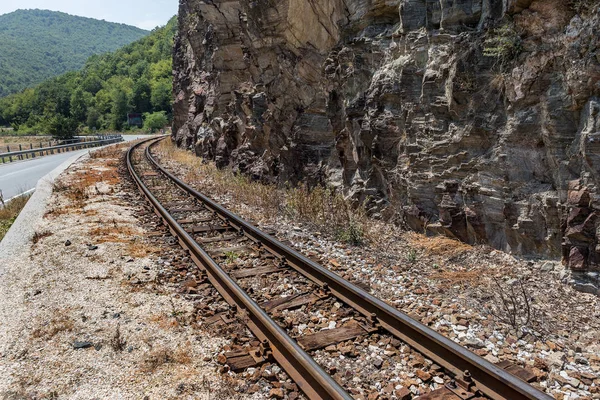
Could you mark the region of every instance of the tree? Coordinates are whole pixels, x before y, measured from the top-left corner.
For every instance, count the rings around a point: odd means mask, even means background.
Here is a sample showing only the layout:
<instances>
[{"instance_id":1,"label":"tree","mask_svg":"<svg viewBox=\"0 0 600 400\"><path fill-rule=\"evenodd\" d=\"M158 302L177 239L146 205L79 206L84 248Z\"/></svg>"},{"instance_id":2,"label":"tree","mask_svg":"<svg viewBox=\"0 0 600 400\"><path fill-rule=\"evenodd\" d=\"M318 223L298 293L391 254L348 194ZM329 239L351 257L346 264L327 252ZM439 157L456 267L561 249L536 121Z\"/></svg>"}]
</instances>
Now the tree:
<instances>
[{"instance_id":1,"label":"tree","mask_svg":"<svg viewBox=\"0 0 600 400\"><path fill-rule=\"evenodd\" d=\"M170 57L161 60L151 65L149 69L150 71L151 77L153 80L157 80L161 78L172 78L172 60Z\"/></svg>"},{"instance_id":2,"label":"tree","mask_svg":"<svg viewBox=\"0 0 600 400\"><path fill-rule=\"evenodd\" d=\"M171 79L165 78L153 82L152 85L151 101L153 109L157 111L165 111L171 115L172 109L172 105L173 101L172 96L172 83Z\"/></svg>"},{"instance_id":3,"label":"tree","mask_svg":"<svg viewBox=\"0 0 600 400\"><path fill-rule=\"evenodd\" d=\"M70 102L70 107L71 115L76 121L81 122L85 122L87 114L87 106L83 90L79 88L73 92Z\"/></svg>"},{"instance_id":4,"label":"tree","mask_svg":"<svg viewBox=\"0 0 600 400\"><path fill-rule=\"evenodd\" d=\"M98 129L101 127L100 124L100 118L101 114L99 113L97 109L92 107L88 109L86 124L90 129Z\"/></svg>"},{"instance_id":5,"label":"tree","mask_svg":"<svg viewBox=\"0 0 600 400\"><path fill-rule=\"evenodd\" d=\"M128 102L126 93L122 89L118 88L113 92L113 104L111 110L111 121L110 125L111 129L117 130L121 130L123 126L123 123L126 118L128 110Z\"/></svg>"},{"instance_id":6,"label":"tree","mask_svg":"<svg viewBox=\"0 0 600 400\"><path fill-rule=\"evenodd\" d=\"M122 129L128 112L152 113L160 111L166 112L166 117L170 120L172 113L172 73L171 48L177 27L177 19L173 18L166 27L154 30L151 35L116 52L90 57L82 70L78 72L70 72L42 83L35 88L0 99L0 123L7 123L20 132L47 132L48 126L52 124L57 132L70 125L67 120L71 119L80 125L85 124L92 129ZM62 115L63 119L53 119L57 114ZM7 66L0 62L0 70ZM0 73L0 88L2 78Z\"/></svg>"},{"instance_id":7,"label":"tree","mask_svg":"<svg viewBox=\"0 0 600 400\"><path fill-rule=\"evenodd\" d=\"M165 112L161 110L160 112L148 113L144 114L144 129L150 133L153 133L160 129L164 128L169 122Z\"/></svg>"},{"instance_id":8,"label":"tree","mask_svg":"<svg viewBox=\"0 0 600 400\"><path fill-rule=\"evenodd\" d=\"M60 114L57 114L48 121L46 130L55 138L63 140L72 138L75 134L77 130L78 125L77 121L72 118L66 117Z\"/></svg>"},{"instance_id":9,"label":"tree","mask_svg":"<svg viewBox=\"0 0 600 400\"><path fill-rule=\"evenodd\" d=\"M92 94L92 95L96 95L102 88L102 82L100 78L95 74L89 74L83 81L81 85L82 89Z\"/></svg>"},{"instance_id":10,"label":"tree","mask_svg":"<svg viewBox=\"0 0 600 400\"><path fill-rule=\"evenodd\" d=\"M135 64L130 67L129 74L132 78L137 79L139 79L143 77L147 72L150 64L149 64L148 60L141 57L141 54L137 56L140 57L141 61L139 61Z\"/></svg>"},{"instance_id":11,"label":"tree","mask_svg":"<svg viewBox=\"0 0 600 400\"><path fill-rule=\"evenodd\" d=\"M152 110L151 100L151 89L149 81L145 78L140 78L134 83L132 97L132 104L135 112L140 113L146 113Z\"/></svg>"}]
</instances>

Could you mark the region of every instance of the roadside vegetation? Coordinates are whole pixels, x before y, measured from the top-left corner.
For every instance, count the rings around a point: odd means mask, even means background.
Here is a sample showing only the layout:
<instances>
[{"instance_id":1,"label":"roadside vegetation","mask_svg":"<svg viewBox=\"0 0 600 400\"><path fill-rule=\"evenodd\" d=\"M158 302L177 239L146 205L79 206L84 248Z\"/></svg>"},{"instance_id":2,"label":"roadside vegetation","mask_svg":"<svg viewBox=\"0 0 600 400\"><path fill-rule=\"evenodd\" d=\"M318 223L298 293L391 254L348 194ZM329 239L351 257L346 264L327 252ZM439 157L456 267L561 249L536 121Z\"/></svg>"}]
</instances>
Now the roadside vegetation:
<instances>
[{"instance_id":1,"label":"roadside vegetation","mask_svg":"<svg viewBox=\"0 0 600 400\"><path fill-rule=\"evenodd\" d=\"M30 133L44 133L63 138L79 133L108 130L118 131L127 130L127 113L141 113L154 124L159 120L170 119L172 112L172 52L173 40L177 27L176 18L172 18L166 26L155 30L149 35L113 53L91 56L82 70L77 72L70 72L47 81L34 88L26 89L20 93L0 99L0 125L8 125L13 128L15 134Z\"/></svg>"},{"instance_id":2,"label":"roadside vegetation","mask_svg":"<svg viewBox=\"0 0 600 400\"><path fill-rule=\"evenodd\" d=\"M24 146L29 146L30 143L36 144L39 146L40 143L46 143L52 141L52 137L45 135L24 135L4 134L0 132L0 153L7 151L7 146L10 146L11 151L15 151L18 149L19 145Z\"/></svg>"},{"instance_id":3,"label":"roadside vegetation","mask_svg":"<svg viewBox=\"0 0 600 400\"><path fill-rule=\"evenodd\" d=\"M18 216L29 200L30 196L21 196L9 202L4 205L0 204L0 241L4 238L6 234Z\"/></svg>"},{"instance_id":4,"label":"roadside vegetation","mask_svg":"<svg viewBox=\"0 0 600 400\"><path fill-rule=\"evenodd\" d=\"M229 194L235 201L230 206L234 209L241 204L245 204L265 210L268 215L275 216L282 215L287 216L296 221L307 224L320 232L333 236L338 240L348 244L358 246L363 244L367 241L376 241L377 231L362 207L356 207L341 194L324 187L309 188L305 186L280 188L276 186L254 181L246 175L235 174L231 169L218 169L214 163L205 163L202 159L187 151L176 148L169 139L160 142L158 148L165 161L172 160L188 168L183 180L192 185L209 176L214 193Z\"/></svg>"}]
</instances>

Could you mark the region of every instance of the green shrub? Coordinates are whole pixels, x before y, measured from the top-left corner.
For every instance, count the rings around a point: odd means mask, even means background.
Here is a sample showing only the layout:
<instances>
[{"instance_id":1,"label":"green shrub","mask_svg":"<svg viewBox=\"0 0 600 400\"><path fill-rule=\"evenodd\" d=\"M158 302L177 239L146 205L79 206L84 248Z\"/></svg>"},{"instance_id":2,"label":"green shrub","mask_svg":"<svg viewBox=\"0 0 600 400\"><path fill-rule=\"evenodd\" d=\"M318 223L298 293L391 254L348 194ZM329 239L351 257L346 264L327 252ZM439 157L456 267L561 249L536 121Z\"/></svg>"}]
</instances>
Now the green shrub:
<instances>
[{"instance_id":1,"label":"green shrub","mask_svg":"<svg viewBox=\"0 0 600 400\"><path fill-rule=\"evenodd\" d=\"M522 41L520 36L512 22L508 22L503 25L490 31L485 39L484 44L483 54L488 57L495 57L501 64L505 64L510 61L518 57L522 50Z\"/></svg>"},{"instance_id":2,"label":"green shrub","mask_svg":"<svg viewBox=\"0 0 600 400\"><path fill-rule=\"evenodd\" d=\"M416 251L417 250L411 249L410 250L406 257L407 257L407 261L412 264L416 263L418 259L418 255Z\"/></svg>"},{"instance_id":3,"label":"green shrub","mask_svg":"<svg viewBox=\"0 0 600 400\"><path fill-rule=\"evenodd\" d=\"M165 112L163 111L159 111L161 112L147 113L144 114L144 130L148 131L149 133L153 133L167 126L169 122Z\"/></svg>"},{"instance_id":4,"label":"green shrub","mask_svg":"<svg viewBox=\"0 0 600 400\"><path fill-rule=\"evenodd\" d=\"M65 117L61 114L57 114L48 121L47 128L47 132L55 138L60 139L69 139L73 137L77 131L78 125L77 121L69 117Z\"/></svg>"},{"instance_id":5,"label":"green shrub","mask_svg":"<svg viewBox=\"0 0 600 400\"><path fill-rule=\"evenodd\" d=\"M348 225L342 228L339 228L336 236L338 240L354 246L359 246L363 245L365 241L365 237L362 226L354 221L355 220L350 220Z\"/></svg>"}]
</instances>

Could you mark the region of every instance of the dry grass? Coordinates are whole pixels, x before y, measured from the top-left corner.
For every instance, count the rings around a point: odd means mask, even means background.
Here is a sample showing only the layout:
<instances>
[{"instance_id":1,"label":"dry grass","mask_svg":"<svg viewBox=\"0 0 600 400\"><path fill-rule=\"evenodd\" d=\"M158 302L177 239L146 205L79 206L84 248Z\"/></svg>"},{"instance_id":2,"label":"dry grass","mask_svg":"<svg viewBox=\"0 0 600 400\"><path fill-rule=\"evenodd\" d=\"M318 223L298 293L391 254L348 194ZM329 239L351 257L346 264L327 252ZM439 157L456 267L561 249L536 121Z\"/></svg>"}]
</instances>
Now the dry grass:
<instances>
[{"instance_id":1,"label":"dry grass","mask_svg":"<svg viewBox=\"0 0 600 400\"><path fill-rule=\"evenodd\" d=\"M176 329L180 327L180 323L176 317L171 315L171 316L163 314L150 315L149 319L151 323L158 325L161 329L166 330Z\"/></svg>"},{"instance_id":2,"label":"dry grass","mask_svg":"<svg viewBox=\"0 0 600 400\"><path fill-rule=\"evenodd\" d=\"M50 312L51 316L49 321L45 321L39 322L37 327L33 329L31 335L35 338L49 340L57 334L66 331L72 331L74 328L74 322L66 309L55 309Z\"/></svg>"},{"instance_id":3,"label":"dry grass","mask_svg":"<svg viewBox=\"0 0 600 400\"><path fill-rule=\"evenodd\" d=\"M89 235L93 238L96 243L104 243L108 242L115 243L128 243L132 242L132 236L138 236L142 233L140 231L129 226L121 225L114 221L106 224L99 222L101 225L90 230Z\"/></svg>"},{"instance_id":4,"label":"dry grass","mask_svg":"<svg viewBox=\"0 0 600 400\"><path fill-rule=\"evenodd\" d=\"M0 135L0 145L4 148L0 148L0 152L6 151L6 145L10 145L11 152L18 150L18 145L21 144L25 149L25 147L29 148L30 143L34 145L34 148L39 147L40 141L47 147L48 142L52 140L52 136L36 136L14 135Z\"/></svg>"},{"instance_id":5,"label":"dry grass","mask_svg":"<svg viewBox=\"0 0 600 400\"><path fill-rule=\"evenodd\" d=\"M88 171L79 173L77 178L74 183L79 186L90 187L102 183L109 185L115 185L120 182L120 178L117 169L113 167L107 167L105 164L104 166L95 168Z\"/></svg>"},{"instance_id":6,"label":"dry grass","mask_svg":"<svg viewBox=\"0 0 600 400\"><path fill-rule=\"evenodd\" d=\"M86 201L89 197L87 190L87 188L80 185L75 182L64 180L57 180L53 185L53 193L59 193L67 198L70 202L69 207L62 207L67 211L73 209L83 209Z\"/></svg>"},{"instance_id":7,"label":"dry grass","mask_svg":"<svg viewBox=\"0 0 600 400\"><path fill-rule=\"evenodd\" d=\"M22 196L15 199L3 206L0 203L0 241L2 240L22 210L25 206L31 196Z\"/></svg>"},{"instance_id":8,"label":"dry grass","mask_svg":"<svg viewBox=\"0 0 600 400\"><path fill-rule=\"evenodd\" d=\"M452 287L459 286L464 288L469 287L481 286L484 283L482 277L486 272L482 269L475 269L477 270L442 271L444 272L435 273L429 276L430 279L440 281L438 285L439 288L446 289ZM485 284L487 287L487 282Z\"/></svg>"},{"instance_id":9,"label":"dry grass","mask_svg":"<svg viewBox=\"0 0 600 400\"><path fill-rule=\"evenodd\" d=\"M34 245L36 244L41 240L45 238L49 237L53 235L53 233L49 231L44 231L38 232L36 231L33 236L32 238L32 242Z\"/></svg>"},{"instance_id":10,"label":"dry grass","mask_svg":"<svg viewBox=\"0 0 600 400\"><path fill-rule=\"evenodd\" d=\"M285 215L299 222L308 224L315 229L334 236L339 240L354 245L361 245L365 240L376 241L377 231L363 209L330 188L317 187L310 189L304 186L279 188L275 186L255 181L244 175L236 174L230 169L219 169L212 163L205 162L190 152L176 148L169 139L163 141L157 146L157 150L165 160L171 160L184 167L183 180L192 185L202 182L202 187L208 189L213 193L226 194L231 197L234 211L241 205L245 205L263 210L266 217L274 220L278 215Z\"/></svg>"},{"instance_id":11,"label":"dry grass","mask_svg":"<svg viewBox=\"0 0 600 400\"><path fill-rule=\"evenodd\" d=\"M154 348L142 359L141 371L145 373L153 373L162 366L166 364L178 364L180 365L191 364L192 360L192 352L190 343L185 343L184 345L174 348L167 347L162 345Z\"/></svg>"},{"instance_id":12,"label":"dry grass","mask_svg":"<svg viewBox=\"0 0 600 400\"><path fill-rule=\"evenodd\" d=\"M123 337L120 330L120 324L118 324L115 333L111 339L110 344L114 351L117 352L121 352L125 350L126 342L126 341Z\"/></svg>"},{"instance_id":13,"label":"dry grass","mask_svg":"<svg viewBox=\"0 0 600 400\"><path fill-rule=\"evenodd\" d=\"M456 240L442 236L426 237L428 236L413 232L408 232L404 235L404 239L413 247L422 251L429 256L436 256L448 259L453 259L473 251L473 247L472 246Z\"/></svg>"},{"instance_id":14,"label":"dry grass","mask_svg":"<svg viewBox=\"0 0 600 400\"><path fill-rule=\"evenodd\" d=\"M126 149L129 148L130 143L122 143L120 144L111 146L90 152L90 158L93 160L102 160L104 165L113 167L118 165L123 156Z\"/></svg>"},{"instance_id":15,"label":"dry grass","mask_svg":"<svg viewBox=\"0 0 600 400\"><path fill-rule=\"evenodd\" d=\"M127 255L136 258L144 258L149 256L153 254L156 254L160 252L159 248L146 243L141 239L136 239L131 240L127 245L125 251Z\"/></svg>"},{"instance_id":16,"label":"dry grass","mask_svg":"<svg viewBox=\"0 0 600 400\"><path fill-rule=\"evenodd\" d=\"M75 174L56 181L53 185L53 192L60 194L69 200L69 205L47 211L46 216L56 216L67 213L71 213L75 211L82 212L85 205L92 195L97 194L103 194L103 190L99 187L105 185L109 187L109 192L121 181L116 167L110 167L102 166L100 167L92 167L88 170L80 171Z\"/></svg>"},{"instance_id":17,"label":"dry grass","mask_svg":"<svg viewBox=\"0 0 600 400\"><path fill-rule=\"evenodd\" d=\"M141 236L141 231L133 227L117 223L118 222L114 221L104 224L100 221L98 226L89 230L89 236L94 239L95 244L104 243L121 243L126 244L125 249L125 253L129 256L137 258L144 258L152 254L156 254L160 249L147 243Z\"/></svg>"},{"instance_id":18,"label":"dry grass","mask_svg":"<svg viewBox=\"0 0 600 400\"><path fill-rule=\"evenodd\" d=\"M53 217L55 218L59 216L71 213L78 213L85 216L90 217L98 215L98 211L93 209L85 209L82 205L74 206L58 206L54 205L50 207L45 213L43 218L48 218Z\"/></svg>"}]
</instances>

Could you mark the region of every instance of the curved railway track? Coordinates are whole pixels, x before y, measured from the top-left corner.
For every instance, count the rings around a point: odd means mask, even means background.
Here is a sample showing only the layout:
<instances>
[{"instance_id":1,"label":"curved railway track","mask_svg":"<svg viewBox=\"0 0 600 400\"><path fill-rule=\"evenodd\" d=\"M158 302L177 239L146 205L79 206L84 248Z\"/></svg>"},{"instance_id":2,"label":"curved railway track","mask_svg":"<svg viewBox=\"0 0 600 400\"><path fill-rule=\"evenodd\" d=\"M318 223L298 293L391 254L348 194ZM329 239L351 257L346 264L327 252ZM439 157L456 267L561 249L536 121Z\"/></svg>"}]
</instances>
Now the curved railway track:
<instances>
[{"instance_id":1,"label":"curved railway track","mask_svg":"<svg viewBox=\"0 0 600 400\"><path fill-rule=\"evenodd\" d=\"M151 147L163 139L150 139L133 146L127 153L127 167L137 186L151 204L154 210L210 282L236 311L235 317L241 319L262 344L243 353L227 354L232 369L241 369L271 359L276 360L309 399L352 399L347 387L343 387L316 362L312 354L326 347L369 335L387 335L408 345L436 364L443 368L444 383L419 399L445 399L452 400L485 398L511 400L552 398L498 366L490 363L349 282L250 224L184 183L161 166L151 154ZM297 311L301 307L330 307L333 301L342 303L340 323L330 329L304 334L296 322L284 319L282 314ZM274 298L261 295L260 287L283 280L296 282L296 292L282 290L280 296ZM512 372L525 372L513 367Z\"/></svg>"}]
</instances>

